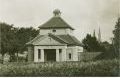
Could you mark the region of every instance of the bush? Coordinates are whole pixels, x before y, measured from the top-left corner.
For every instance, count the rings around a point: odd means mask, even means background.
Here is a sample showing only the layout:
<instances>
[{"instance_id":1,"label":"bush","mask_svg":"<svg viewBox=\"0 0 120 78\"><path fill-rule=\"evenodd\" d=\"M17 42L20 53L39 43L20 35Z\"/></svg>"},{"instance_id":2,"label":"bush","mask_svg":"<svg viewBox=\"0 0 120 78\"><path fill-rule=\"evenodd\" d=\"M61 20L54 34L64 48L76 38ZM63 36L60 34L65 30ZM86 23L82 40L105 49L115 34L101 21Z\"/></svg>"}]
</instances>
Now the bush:
<instances>
[{"instance_id":1,"label":"bush","mask_svg":"<svg viewBox=\"0 0 120 78\"><path fill-rule=\"evenodd\" d=\"M113 60L105 60L97 61L81 62L55 62L51 63L53 62L41 63L21 63L23 62L17 63L13 63L3 64L5 65L1 64L0 67L0 76L118 76L119 72L118 74L119 66L119 61L115 59Z\"/></svg>"}]
</instances>

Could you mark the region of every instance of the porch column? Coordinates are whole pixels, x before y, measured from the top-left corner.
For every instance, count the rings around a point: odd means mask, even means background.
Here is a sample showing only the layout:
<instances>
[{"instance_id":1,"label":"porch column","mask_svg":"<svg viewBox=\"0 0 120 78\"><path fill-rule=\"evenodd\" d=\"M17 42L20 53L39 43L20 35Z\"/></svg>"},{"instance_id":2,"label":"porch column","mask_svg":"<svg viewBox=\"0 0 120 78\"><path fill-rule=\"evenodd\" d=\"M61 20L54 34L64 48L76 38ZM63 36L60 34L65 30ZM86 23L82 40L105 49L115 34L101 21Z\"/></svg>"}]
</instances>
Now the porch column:
<instances>
[{"instance_id":1,"label":"porch column","mask_svg":"<svg viewBox=\"0 0 120 78\"><path fill-rule=\"evenodd\" d=\"M44 62L44 49L41 49L41 62Z\"/></svg>"},{"instance_id":2,"label":"porch column","mask_svg":"<svg viewBox=\"0 0 120 78\"><path fill-rule=\"evenodd\" d=\"M78 55L77 48L76 46L73 50L73 61L78 61Z\"/></svg>"},{"instance_id":3,"label":"porch column","mask_svg":"<svg viewBox=\"0 0 120 78\"><path fill-rule=\"evenodd\" d=\"M56 49L56 60L58 63L60 59L59 56L59 49Z\"/></svg>"},{"instance_id":4,"label":"porch column","mask_svg":"<svg viewBox=\"0 0 120 78\"><path fill-rule=\"evenodd\" d=\"M62 61L66 61L66 49L62 49Z\"/></svg>"},{"instance_id":5,"label":"porch column","mask_svg":"<svg viewBox=\"0 0 120 78\"><path fill-rule=\"evenodd\" d=\"M34 62L38 62L38 48L37 50L35 46L34 48Z\"/></svg>"}]
</instances>

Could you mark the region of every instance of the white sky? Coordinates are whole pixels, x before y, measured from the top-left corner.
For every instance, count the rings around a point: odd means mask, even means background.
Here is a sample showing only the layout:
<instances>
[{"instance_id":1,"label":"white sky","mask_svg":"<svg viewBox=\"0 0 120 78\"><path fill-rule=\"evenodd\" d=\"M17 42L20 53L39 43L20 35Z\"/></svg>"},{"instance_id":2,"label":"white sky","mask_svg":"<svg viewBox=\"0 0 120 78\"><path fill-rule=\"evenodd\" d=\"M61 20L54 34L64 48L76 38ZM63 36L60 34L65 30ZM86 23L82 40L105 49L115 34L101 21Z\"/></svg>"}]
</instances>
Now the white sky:
<instances>
[{"instance_id":1,"label":"white sky","mask_svg":"<svg viewBox=\"0 0 120 78\"><path fill-rule=\"evenodd\" d=\"M119 6L119 0L0 0L0 20L1 22L5 22L9 24L14 24L15 27L29 27L31 26L35 28L49 20L53 15L52 11L57 8L58 10L59 8L62 13L61 17L69 24L74 28L77 29L74 31L74 35L80 40L81 40L85 37L87 33L91 33L92 35L94 28L96 31L96 36L97 34L100 26L101 31L102 39L103 42L105 40L110 41L110 38L113 37L112 30L113 30L118 17L118 15L120 12L118 12Z\"/></svg>"}]
</instances>

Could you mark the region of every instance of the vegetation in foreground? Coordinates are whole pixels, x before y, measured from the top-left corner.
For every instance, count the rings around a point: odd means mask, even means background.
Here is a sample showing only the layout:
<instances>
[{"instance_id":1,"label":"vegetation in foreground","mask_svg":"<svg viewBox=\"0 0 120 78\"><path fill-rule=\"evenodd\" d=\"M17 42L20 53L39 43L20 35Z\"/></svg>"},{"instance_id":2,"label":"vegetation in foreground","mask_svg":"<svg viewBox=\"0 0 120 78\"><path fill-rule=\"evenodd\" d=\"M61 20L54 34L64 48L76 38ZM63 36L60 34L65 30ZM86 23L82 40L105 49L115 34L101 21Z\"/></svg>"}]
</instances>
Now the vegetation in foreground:
<instances>
[{"instance_id":1,"label":"vegetation in foreground","mask_svg":"<svg viewBox=\"0 0 120 78\"><path fill-rule=\"evenodd\" d=\"M96 61L80 62L60 62L62 63L57 62L51 63L52 62L42 63L26 63L20 62L22 63L18 63L14 62L16 63L2 64L0 66L0 76L118 76L119 72L119 60L115 59L111 60L106 60Z\"/></svg>"}]
</instances>

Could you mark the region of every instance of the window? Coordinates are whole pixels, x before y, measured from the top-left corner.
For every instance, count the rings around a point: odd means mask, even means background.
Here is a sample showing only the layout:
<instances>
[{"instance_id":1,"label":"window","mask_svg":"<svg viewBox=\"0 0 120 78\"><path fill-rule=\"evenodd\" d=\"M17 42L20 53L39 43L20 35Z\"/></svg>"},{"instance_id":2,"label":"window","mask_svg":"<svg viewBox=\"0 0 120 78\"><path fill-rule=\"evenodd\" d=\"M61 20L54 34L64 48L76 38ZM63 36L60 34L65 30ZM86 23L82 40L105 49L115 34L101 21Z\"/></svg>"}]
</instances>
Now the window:
<instances>
[{"instance_id":1,"label":"window","mask_svg":"<svg viewBox=\"0 0 120 78\"><path fill-rule=\"evenodd\" d=\"M38 49L38 59L41 59L41 49Z\"/></svg>"},{"instance_id":2,"label":"window","mask_svg":"<svg viewBox=\"0 0 120 78\"><path fill-rule=\"evenodd\" d=\"M56 30L54 29L51 31L56 32Z\"/></svg>"},{"instance_id":3,"label":"window","mask_svg":"<svg viewBox=\"0 0 120 78\"><path fill-rule=\"evenodd\" d=\"M69 53L69 59L71 59L71 53Z\"/></svg>"}]
</instances>

